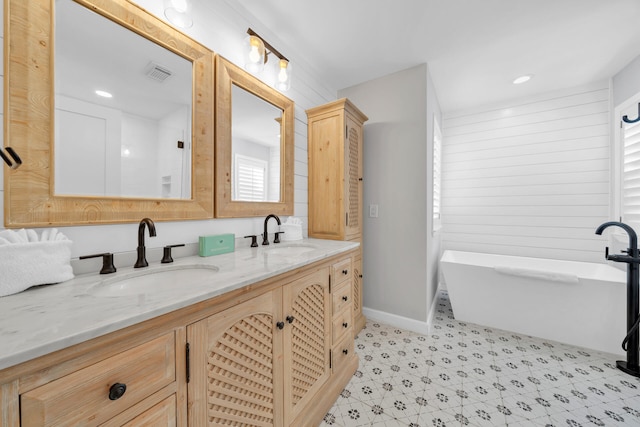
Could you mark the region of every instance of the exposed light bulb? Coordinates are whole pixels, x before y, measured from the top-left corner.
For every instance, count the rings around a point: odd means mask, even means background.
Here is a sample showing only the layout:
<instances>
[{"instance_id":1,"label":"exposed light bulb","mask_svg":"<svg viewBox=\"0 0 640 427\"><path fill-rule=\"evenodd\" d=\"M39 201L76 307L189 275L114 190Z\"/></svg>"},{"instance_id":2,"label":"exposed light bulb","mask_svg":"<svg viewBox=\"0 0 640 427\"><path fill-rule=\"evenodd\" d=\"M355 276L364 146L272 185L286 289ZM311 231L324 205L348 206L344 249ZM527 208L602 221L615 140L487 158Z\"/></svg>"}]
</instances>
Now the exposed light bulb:
<instances>
[{"instance_id":1,"label":"exposed light bulb","mask_svg":"<svg viewBox=\"0 0 640 427\"><path fill-rule=\"evenodd\" d=\"M261 57L258 47L254 45L252 45L251 48L249 55L249 60L254 63L256 63L260 61Z\"/></svg>"},{"instance_id":2,"label":"exposed light bulb","mask_svg":"<svg viewBox=\"0 0 640 427\"><path fill-rule=\"evenodd\" d=\"M252 73L258 73L264 68L265 58L265 49L262 40L258 37L250 35L251 36L245 37L244 46L245 51L244 56L245 69Z\"/></svg>"},{"instance_id":3,"label":"exposed light bulb","mask_svg":"<svg viewBox=\"0 0 640 427\"><path fill-rule=\"evenodd\" d=\"M280 70L278 75L278 79L280 83L283 83L287 81L289 77L287 71L288 62L285 60L280 60Z\"/></svg>"},{"instance_id":4,"label":"exposed light bulb","mask_svg":"<svg viewBox=\"0 0 640 427\"><path fill-rule=\"evenodd\" d=\"M291 65L286 59L281 59L278 63L277 81L275 85L277 89L282 91L286 91L290 89L291 81Z\"/></svg>"}]
</instances>

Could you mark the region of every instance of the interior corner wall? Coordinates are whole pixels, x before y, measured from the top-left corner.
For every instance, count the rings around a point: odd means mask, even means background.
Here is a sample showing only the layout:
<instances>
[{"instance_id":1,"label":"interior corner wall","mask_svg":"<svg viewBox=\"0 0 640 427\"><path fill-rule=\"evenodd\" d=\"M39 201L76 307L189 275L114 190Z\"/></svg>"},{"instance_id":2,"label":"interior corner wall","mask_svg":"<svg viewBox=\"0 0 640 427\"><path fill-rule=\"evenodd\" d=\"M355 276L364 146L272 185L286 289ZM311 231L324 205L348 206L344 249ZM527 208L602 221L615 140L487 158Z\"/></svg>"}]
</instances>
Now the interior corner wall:
<instances>
[{"instance_id":1,"label":"interior corner wall","mask_svg":"<svg viewBox=\"0 0 640 427\"><path fill-rule=\"evenodd\" d=\"M640 75L640 56L638 56L612 78L613 105L618 106L631 97L639 93L640 93L640 78L637 77Z\"/></svg>"},{"instance_id":2,"label":"interior corner wall","mask_svg":"<svg viewBox=\"0 0 640 427\"><path fill-rule=\"evenodd\" d=\"M427 68L425 64L338 91L338 97L347 97L369 118L364 127L364 215L363 244L364 304L365 308L422 322L427 321L427 243L428 237L427 218L431 211L427 202L427 106ZM378 217L369 217L369 205L378 205Z\"/></svg>"},{"instance_id":3,"label":"interior corner wall","mask_svg":"<svg viewBox=\"0 0 640 427\"><path fill-rule=\"evenodd\" d=\"M430 312L435 301L435 296L439 282L439 261L441 254L441 230L434 230L433 217L433 157L434 135L434 126L433 122L435 118L441 127L442 121L442 114L435 87L427 67L427 86L426 90L427 112L427 155L426 159L427 179L427 285L427 310Z\"/></svg>"}]
</instances>

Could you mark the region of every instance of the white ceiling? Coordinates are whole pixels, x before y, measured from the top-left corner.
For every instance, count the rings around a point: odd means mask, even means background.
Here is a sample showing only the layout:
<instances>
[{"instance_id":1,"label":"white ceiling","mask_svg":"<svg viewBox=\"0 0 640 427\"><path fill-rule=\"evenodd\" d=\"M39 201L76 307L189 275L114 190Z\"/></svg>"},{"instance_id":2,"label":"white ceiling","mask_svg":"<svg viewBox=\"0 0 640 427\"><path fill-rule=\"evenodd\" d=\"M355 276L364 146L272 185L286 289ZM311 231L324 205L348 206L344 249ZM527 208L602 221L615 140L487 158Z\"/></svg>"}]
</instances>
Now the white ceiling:
<instances>
[{"instance_id":1,"label":"white ceiling","mask_svg":"<svg viewBox=\"0 0 640 427\"><path fill-rule=\"evenodd\" d=\"M311 1L289 0L236 0L287 44L291 52L281 52L293 60L300 58L319 71L319 76L335 89L340 89L427 62L442 109L448 112L513 98L594 82L611 77L640 54L640 0L333 0ZM534 74L534 78L527 84L515 86L510 82L521 74Z\"/></svg>"}]
</instances>

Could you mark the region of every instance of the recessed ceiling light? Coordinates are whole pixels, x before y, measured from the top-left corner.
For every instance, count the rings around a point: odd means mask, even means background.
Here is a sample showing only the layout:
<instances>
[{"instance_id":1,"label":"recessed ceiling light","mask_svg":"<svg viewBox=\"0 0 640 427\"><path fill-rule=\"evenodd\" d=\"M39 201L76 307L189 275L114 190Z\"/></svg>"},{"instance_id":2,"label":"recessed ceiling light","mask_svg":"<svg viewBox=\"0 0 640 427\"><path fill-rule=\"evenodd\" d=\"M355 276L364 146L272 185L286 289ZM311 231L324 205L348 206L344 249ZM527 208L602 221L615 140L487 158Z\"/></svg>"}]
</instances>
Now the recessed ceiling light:
<instances>
[{"instance_id":1,"label":"recessed ceiling light","mask_svg":"<svg viewBox=\"0 0 640 427\"><path fill-rule=\"evenodd\" d=\"M107 98L111 98L114 96L110 93L105 91L99 90L97 90L95 91L96 95Z\"/></svg>"},{"instance_id":2,"label":"recessed ceiling light","mask_svg":"<svg viewBox=\"0 0 640 427\"><path fill-rule=\"evenodd\" d=\"M512 84L521 84L529 81L533 76L532 74L527 74L529 75L524 75L520 76L513 80Z\"/></svg>"}]
</instances>

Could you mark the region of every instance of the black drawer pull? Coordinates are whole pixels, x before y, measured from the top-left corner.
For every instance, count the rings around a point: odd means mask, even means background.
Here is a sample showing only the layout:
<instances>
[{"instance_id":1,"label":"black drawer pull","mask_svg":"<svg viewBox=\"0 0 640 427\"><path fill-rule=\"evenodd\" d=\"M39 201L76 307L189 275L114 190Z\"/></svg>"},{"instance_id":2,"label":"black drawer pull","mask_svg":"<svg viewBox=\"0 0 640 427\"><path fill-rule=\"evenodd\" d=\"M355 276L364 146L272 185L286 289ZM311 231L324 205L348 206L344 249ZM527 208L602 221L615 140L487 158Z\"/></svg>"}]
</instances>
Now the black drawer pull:
<instances>
[{"instance_id":1,"label":"black drawer pull","mask_svg":"<svg viewBox=\"0 0 640 427\"><path fill-rule=\"evenodd\" d=\"M343 351L342 351L344 355L347 355L348 353L348 349L343 349Z\"/></svg>"},{"instance_id":2,"label":"black drawer pull","mask_svg":"<svg viewBox=\"0 0 640 427\"><path fill-rule=\"evenodd\" d=\"M288 316L287 315L286 320L289 324L293 323L294 319L294 317L292 316Z\"/></svg>"},{"instance_id":3,"label":"black drawer pull","mask_svg":"<svg viewBox=\"0 0 640 427\"><path fill-rule=\"evenodd\" d=\"M284 322L277 322L276 324L277 328L281 330L283 329L285 325Z\"/></svg>"},{"instance_id":4,"label":"black drawer pull","mask_svg":"<svg viewBox=\"0 0 640 427\"><path fill-rule=\"evenodd\" d=\"M345 322L342 324L344 328L348 328L348 324L349 323Z\"/></svg>"},{"instance_id":5,"label":"black drawer pull","mask_svg":"<svg viewBox=\"0 0 640 427\"><path fill-rule=\"evenodd\" d=\"M343 296L342 299L342 300L346 302L347 300L348 302L348 297L347 296Z\"/></svg>"},{"instance_id":6,"label":"black drawer pull","mask_svg":"<svg viewBox=\"0 0 640 427\"><path fill-rule=\"evenodd\" d=\"M110 387L109 392L109 399L113 401L117 400L123 396L125 394L126 390L126 384L120 383L115 383Z\"/></svg>"},{"instance_id":7,"label":"black drawer pull","mask_svg":"<svg viewBox=\"0 0 640 427\"><path fill-rule=\"evenodd\" d=\"M347 275L348 274L348 270L344 269L346 270L342 270L342 274L344 275Z\"/></svg>"}]
</instances>

